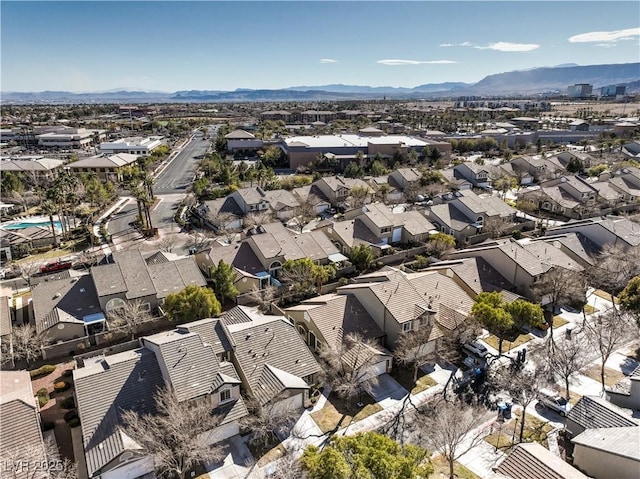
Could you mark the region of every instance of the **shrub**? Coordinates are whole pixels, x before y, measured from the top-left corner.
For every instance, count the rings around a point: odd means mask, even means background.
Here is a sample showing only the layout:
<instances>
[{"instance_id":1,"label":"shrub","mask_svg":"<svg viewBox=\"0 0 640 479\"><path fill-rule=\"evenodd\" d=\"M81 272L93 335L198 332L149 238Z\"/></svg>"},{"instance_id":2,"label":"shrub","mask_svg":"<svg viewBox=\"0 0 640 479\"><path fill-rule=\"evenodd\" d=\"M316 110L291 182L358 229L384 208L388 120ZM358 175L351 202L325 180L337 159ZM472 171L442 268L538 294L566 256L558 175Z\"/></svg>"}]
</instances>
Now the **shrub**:
<instances>
[{"instance_id":1,"label":"shrub","mask_svg":"<svg viewBox=\"0 0 640 479\"><path fill-rule=\"evenodd\" d=\"M53 372L56 368L56 366L52 365L45 365L35 370L30 371L30 374L31 378L36 378L40 377L45 376Z\"/></svg>"},{"instance_id":2,"label":"shrub","mask_svg":"<svg viewBox=\"0 0 640 479\"><path fill-rule=\"evenodd\" d=\"M47 394L46 396L38 395L37 397L38 403L41 408L48 403L49 399L49 397Z\"/></svg>"},{"instance_id":3,"label":"shrub","mask_svg":"<svg viewBox=\"0 0 640 479\"><path fill-rule=\"evenodd\" d=\"M73 409L76 407L75 402L73 395L62 400L60 404L62 408L67 409Z\"/></svg>"},{"instance_id":4,"label":"shrub","mask_svg":"<svg viewBox=\"0 0 640 479\"><path fill-rule=\"evenodd\" d=\"M68 390L70 387L70 383L66 381L59 381L54 384L54 388L55 392L62 392Z\"/></svg>"},{"instance_id":5,"label":"shrub","mask_svg":"<svg viewBox=\"0 0 640 479\"><path fill-rule=\"evenodd\" d=\"M343 286L348 284L348 279L344 277L341 277L338 282L340 286Z\"/></svg>"},{"instance_id":6,"label":"shrub","mask_svg":"<svg viewBox=\"0 0 640 479\"><path fill-rule=\"evenodd\" d=\"M74 428L80 425L80 421L78 417L74 417L76 418L71 419L68 423L71 428Z\"/></svg>"},{"instance_id":7,"label":"shrub","mask_svg":"<svg viewBox=\"0 0 640 479\"><path fill-rule=\"evenodd\" d=\"M67 369L63 371L62 374L63 377L71 377L73 373L73 369Z\"/></svg>"},{"instance_id":8,"label":"shrub","mask_svg":"<svg viewBox=\"0 0 640 479\"><path fill-rule=\"evenodd\" d=\"M49 392L47 388L43 387L44 388L40 388L36 393L37 396L49 396Z\"/></svg>"},{"instance_id":9,"label":"shrub","mask_svg":"<svg viewBox=\"0 0 640 479\"><path fill-rule=\"evenodd\" d=\"M63 417L64 417L64 420L68 423L75 418L77 418L77 411L74 409L65 413Z\"/></svg>"},{"instance_id":10,"label":"shrub","mask_svg":"<svg viewBox=\"0 0 640 479\"><path fill-rule=\"evenodd\" d=\"M55 425L55 423L51 421L42 421L41 425L41 429L43 432L46 431L53 429L54 429Z\"/></svg>"}]
</instances>

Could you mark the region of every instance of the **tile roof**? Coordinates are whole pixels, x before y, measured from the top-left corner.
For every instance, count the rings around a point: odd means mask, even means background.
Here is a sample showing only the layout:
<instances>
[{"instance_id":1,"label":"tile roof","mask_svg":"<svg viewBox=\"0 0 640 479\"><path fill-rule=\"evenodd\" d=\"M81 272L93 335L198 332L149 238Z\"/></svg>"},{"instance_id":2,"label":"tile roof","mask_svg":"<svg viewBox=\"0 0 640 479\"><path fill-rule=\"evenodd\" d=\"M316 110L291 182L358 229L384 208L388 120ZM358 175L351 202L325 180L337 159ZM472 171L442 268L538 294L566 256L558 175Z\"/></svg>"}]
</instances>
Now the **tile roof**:
<instances>
[{"instance_id":1,"label":"tile roof","mask_svg":"<svg viewBox=\"0 0 640 479\"><path fill-rule=\"evenodd\" d=\"M257 204L264 201L268 201L265 197L265 193L263 189L256 186L257 187L238 188L232 195L237 195L241 197L247 204Z\"/></svg>"},{"instance_id":2,"label":"tile roof","mask_svg":"<svg viewBox=\"0 0 640 479\"><path fill-rule=\"evenodd\" d=\"M133 299L150 295L154 295L156 292L152 281L148 271L147 265L140 251L138 250L126 250L122 251L117 251L113 253L113 257L115 264L119 267L126 286L126 295L127 299Z\"/></svg>"},{"instance_id":3,"label":"tile roof","mask_svg":"<svg viewBox=\"0 0 640 479\"><path fill-rule=\"evenodd\" d=\"M229 334L226 329L225 322L220 318L208 318L184 324L177 327L177 331L181 331L193 333L197 333L201 338L204 343L212 347L215 354L219 354L233 350L233 344L229 339Z\"/></svg>"},{"instance_id":4,"label":"tile roof","mask_svg":"<svg viewBox=\"0 0 640 479\"><path fill-rule=\"evenodd\" d=\"M578 272L585 270L581 265L560 249L551 244L538 241L534 241L523 245L525 249L536 257L541 264L555 266Z\"/></svg>"},{"instance_id":5,"label":"tile roof","mask_svg":"<svg viewBox=\"0 0 640 479\"><path fill-rule=\"evenodd\" d=\"M290 387L302 387L302 382L293 380L292 376L300 379L320 372L320 366L292 324L280 316L264 316L257 314L251 314L252 322L230 324L226 325L236 346L234 355L242 374L246 379L249 392L264 405Z\"/></svg>"},{"instance_id":6,"label":"tile roof","mask_svg":"<svg viewBox=\"0 0 640 479\"><path fill-rule=\"evenodd\" d=\"M254 274L264 271L265 267L261 264L247 240L239 244L223 245L219 243L214 243L212 247L206 252L211 262L217 265L222 260L228 264L232 265L239 270L247 273Z\"/></svg>"},{"instance_id":7,"label":"tile roof","mask_svg":"<svg viewBox=\"0 0 640 479\"><path fill-rule=\"evenodd\" d=\"M22 459L17 454L20 449L42 446L43 442L40 424L38 409L35 403L34 394L31 384L31 379L27 371L0 371L0 425L0 457L8 460L9 451L14 451L12 455L18 460ZM24 479L34 477L26 470L19 471L15 479ZM23 458L34 462L38 457ZM3 463L3 473L5 472Z\"/></svg>"},{"instance_id":8,"label":"tile roof","mask_svg":"<svg viewBox=\"0 0 640 479\"><path fill-rule=\"evenodd\" d=\"M433 222L438 222L441 226L445 226L455 231L463 231L465 228L470 227L472 222L452 203L446 203L444 204L434 205L430 207L430 220Z\"/></svg>"},{"instance_id":9,"label":"tile roof","mask_svg":"<svg viewBox=\"0 0 640 479\"><path fill-rule=\"evenodd\" d=\"M586 429L599 428L638 426L638 423L625 411L615 406L606 400L597 396L583 396L568 413L567 418Z\"/></svg>"},{"instance_id":10,"label":"tile roof","mask_svg":"<svg viewBox=\"0 0 640 479\"><path fill-rule=\"evenodd\" d=\"M220 366L213 349L212 345L205 344L202 337L194 332L188 332L182 329L150 335L142 339L142 344L155 352L157 347L156 355L162 371L166 371L169 378L165 378L172 386L180 402L209 394L218 389L225 382L221 374Z\"/></svg>"},{"instance_id":11,"label":"tile roof","mask_svg":"<svg viewBox=\"0 0 640 479\"><path fill-rule=\"evenodd\" d=\"M244 130L240 129L231 132L226 135L225 134L225 139L254 139L255 137L256 136Z\"/></svg>"},{"instance_id":12,"label":"tile roof","mask_svg":"<svg viewBox=\"0 0 640 479\"><path fill-rule=\"evenodd\" d=\"M127 449L124 443L126 439L120 430L122 411L132 410L142 414L149 414L155 411L154 393L165 384L155 354L147 349L138 349L106 357L100 362L74 371L74 380L78 411L81 422L83 441L88 472L90 477Z\"/></svg>"},{"instance_id":13,"label":"tile roof","mask_svg":"<svg viewBox=\"0 0 640 479\"><path fill-rule=\"evenodd\" d=\"M535 442L518 444L502 463L497 467L496 471L512 479L589 479L589 478L541 445Z\"/></svg>"},{"instance_id":14,"label":"tile roof","mask_svg":"<svg viewBox=\"0 0 640 479\"><path fill-rule=\"evenodd\" d=\"M354 333L361 334L364 338L373 339L381 338L385 334L354 295L346 294L329 294L303 301L300 306L304 307L310 318L325 340L331 346L339 346L346 335ZM292 310L297 309L293 306Z\"/></svg>"},{"instance_id":15,"label":"tile roof","mask_svg":"<svg viewBox=\"0 0 640 479\"><path fill-rule=\"evenodd\" d=\"M11 334L12 330L12 325L10 307L10 301L11 299L7 296L0 296L0 337L6 335Z\"/></svg>"},{"instance_id":16,"label":"tile roof","mask_svg":"<svg viewBox=\"0 0 640 479\"><path fill-rule=\"evenodd\" d=\"M571 439L574 444L583 446L626 458L640 462L640 427L636 426L622 427L594 428L586 430ZM640 468L637 464L636 468Z\"/></svg>"},{"instance_id":17,"label":"tile roof","mask_svg":"<svg viewBox=\"0 0 640 479\"><path fill-rule=\"evenodd\" d=\"M300 204L296 197L289 191L282 189L276 190L269 190L264 192L265 199L269 202L271 208L277 211L283 210L289 208L294 208L300 206Z\"/></svg>"},{"instance_id":18,"label":"tile roof","mask_svg":"<svg viewBox=\"0 0 640 479\"><path fill-rule=\"evenodd\" d=\"M165 298L168 294L176 293L189 286L206 286L206 282L195 261L192 257L189 257L165 263L149 264L148 271L158 298Z\"/></svg>"},{"instance_id":19,"label":"tile roof","mask_svg":"<svg viewBox=\"0 0 640 479\"><path fill-rule=\"evenodd\" d=\"M550 269L551 265L544 265L540 262L539 258L524 248L523 246L516 242L512 241L512 242L502 244L496 247L533 277L542 274Z\"/></svg>"},{"instance_id":20,"label":"tile roof","mask_svg":"<svg viewBox=\"0 0 640 479\"><path fill-rule=\"evenodd\" d=\"M32 289L33 307L36 328L37 332L44 332L60 322L82 322L84 316L101 312L99 300L94 284L90 275L84 274L77 277L62 279L39 283Z\"/></svg>"},{"instance_id":21,"label":"tile roof","mask_svg":"<svg viewBox=\"0 0 640 479\"><path fill-rule=\"evenodd\" d=\"M83 159L67 164L68 167L73 168L94 168L98 167L109 168L118 168L132 163L137 161L138 156L133 154L125 153L119 153L112 155L99 155Z\"/></svg>"},{"instance_id":22,"label":"tile roof","mask_svg":"<svg viewBox=\"0 0 640 479\"><path fill-rule=\"evenodd\" d=\"M206 211L206 215L210 218L214 218L218 215L223 214L230 214L239 217L243 217L244 213L234 198L230 196L206 201L198 208L200 210L204 207Z\"/></svg>"}]
</instances>

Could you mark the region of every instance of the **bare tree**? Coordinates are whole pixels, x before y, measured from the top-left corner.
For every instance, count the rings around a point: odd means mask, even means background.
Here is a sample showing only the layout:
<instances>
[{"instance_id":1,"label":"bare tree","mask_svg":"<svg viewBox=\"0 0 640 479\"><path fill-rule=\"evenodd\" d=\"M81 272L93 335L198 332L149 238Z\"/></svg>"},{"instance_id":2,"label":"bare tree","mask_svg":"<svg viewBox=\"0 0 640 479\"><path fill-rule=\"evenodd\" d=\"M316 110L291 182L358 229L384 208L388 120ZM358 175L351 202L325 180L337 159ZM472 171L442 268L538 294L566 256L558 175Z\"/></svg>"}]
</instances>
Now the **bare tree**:
<instances>
[{"instance_id":1,"label":"bare tree","mask_svg":"<svg viewBox=\"0 0 640 479\"><path fill-rule=\"evenodd\" d=\"M600 376L601 380L602 390L605 391L605 363L616 350L630 340L638 337L638 330L637 325L627 314L620 314L614 303L613 307L589 321L584 321L584 331L590 344L599 354L601 362Z\"/></svg>"},{"instance_id":2,"label":"bare tree","mask_svg":"<svg viewBox=\"0 0 640 479\"><path fill-rule=\"evenodd\" d=\"M270 210L260 210L262 211L252 212L245 216L244 221L245 226L251 227L255 227L270 223L274 220Z\"/></svg>"},{"instance_id":3,"label":"bare tree","mask_svg":"<svg viewBox=\"0 0 640 479\"><path fill-rule=\"evenodd\" d=\"M21 326L14 326L11 331L8 350L8 354L14 364L16 361L25 360L28 365L42 356L43 349L49 342L49 338L44 334L38 333L36 329L32 324L27 323Z\"/></svg>"},{"instance_id":4,"label":"bare tree","mask_svg":"<svg viewBox=\"0 0 640 479\"><path fill-rule=\"evenodd\" d=\"M154 319L147 306L143 304L139 299L132 301L126 301L123 306L111 311L108 313L109 323L108 323L110 330L118 332L124 332L130 335L132 341L135 337L135 334L139 331L142 326Z\"/></svg>"},{"instance_id":5,"label":"bare tree","mask_svg":"<svg viewBox=\"0 0 640 479\"><path fill-rule=\"evenodd\" d=\"M38 262L33 261L29 262L21 263L20 266L21 276L31 289L31 283L32 277L40 272L40 268L41 264Z\"/></svg>"},{"instance_id":6,"label":"bare tree","mask_svg":"<svg viewBox=\"0 0 640 479\"><path fill-rule=\"evenodd\" d=\"M258 471L254 471L259 462L254 459L244 465L251 468L244 477L244 479L305 479L309 477L302 468L299 460L296 456L295 451L290 447L285 449L284 454L278 459L270 463L269 467Z\"/></svg>"},{"instance_id":7,"label":"bare tree","mask_svg":"<svg viewBox=\"0 0 640 479\"><path fill-rule=\"evenodd\" d=\"M214 239L213 234L209 231L197 231L195 230L189 233L190 237L186 244L189 250L196 253L201 251L205 249L212 243Z\"/></svg>"},{"instance_id":8,"label":"bare tree","mask_svg":"<svg viewBox=\"0 0 640 479\"><path fill-rule=\"evenodd\" d=\"M624 248L622 246L610 245L605 245L595 259L594 264L587 272L587 277L590 284L606 291L612 294L612 300L615 301L614 295L620 292L634 276L640 275L640 246Z\"/></svg>"},{"instance_id":9,"label":"bare tree","mask_svg":"<svg viewBox=\"0 0 640 479\"><path fill-rule=\"evenodd\" d=\"M402 333L399 337L394 349L394 356L396 360L406 367L413 366L413 382L417 382L420 367L437 356L435 340L442 335L437 326L423 327L421 326L419 330Z\"/></svg>"},{"instance_id":10,"label":"bare tree","mask_svg":"<svg viewBox=\"0 0 640 479\"><path fill-rule=\"evenodd\" d=\"M251 431L251 435L250 442L264 447L280 442L281 438L287 436L293 426L300 417L301 411L295 408L287 407L281 400L286 399L286 395L279 395L266 404L262 404L256 399L250 399L247 403L247 407L250 413L242 419L241 424Z\"/></svg>"},{"instance_id":11,"label":"bare tree","mask_svg":"<svg viewBox=\"0 0 640 479\"><path fill-rule=\"evenodd\" d=\"M174 236L165 236L160 240L159 244L161 251L169 253L171 253L173 249L176 245L178 241L178 239Z\"/></svg>"},{"instance_id":12,"label":"bare tree","mask_svg":"<svg viewBox=\"0 0 640 479\"><path fill-rule=\"evenodd\" d=\"M41 443L24 443L13 446L3 451L2 479L78 479L77 464L69 460L61 458L53 440L45 440Z\"/></svg>"},{"instance_id":13,"label":"bare tree","mask_svg":"<svg viewBox=\"0 0 640 479\"><path fill-rule=\"evenodd\" d=\"M297 225L301 233L306 225L311 221L317 217L316 208L320 201L318 197L310 193L305 199L299 200L299 204L294 210L294 218L296 219Z\"/></svg>"},{"instance_id":14,"label":"bare tree","mask_svg":"<svg viewBox=\"0 0 640 479\"><path fill-rule=\"evenodd\" d=\"M574 337L559 341L548 340L546 344L545 353L539 359L546 363L546 368L554 378L558 378L564 382L566 393L566 399L569 400L570 396L570 379L588 364L587 354L588 352L588 343L575 334Z\"/></svg>"},{"instance_id":15,"label":"bare tree","mask_svg":"<svg viewBox=\"0 0 640 479\"><path fill-rule=\"evenodd\" d=\"M273 286L268 286L261 290L256 286L250 291L250 297L253 303L257 304L260 311L265 312L269 312L272 304L277 301L277 289Z\"/></svg>"},{"instance_id":16,"label":"bare tree","mask_svg":"<svg viewBox=\"0 0 640 479\"><path fill-rule=\"evenodd\" d=\"M505 235L509 231L511 227L511 223L507 219L497 216L489 217L484 221L482 229L488 234L490 238L498 238Z\"/></svg>"},{"instance_id":17,"label":"bare tree","mask_svg":"<svg viewBox=\"0 0 640 479\"><path fill-rule=\"evenodd\" d=\"M216 217L209 221L215 226L215 232L219 235L223 237L228 244L231 244L235 240L237 235L240 230L232 225L237 218L234 214L230 213L219 213Z\"/></svg>"},{"instance_id":18,"label":"bare tree","mask_svg":"<svg viewBox=\"0 0 640 479\"><path fill-rule=\"evenodd\" d=\"M361 335L353 333L346 336L338 344L325 346L319 352L327 379L333 390L338 396L344 398L350 407L351 401L354 397L363 393L370 393L378 382L378 377L370 374L369 370L379 359L379 348L375 341L363 338Z\"/></svg>"},{"instance_id":19,"label":"bare tree","mask_svg":"<svg viewBox=\"0 0 640 479\"><path fill-rule=\"evenodd\" d=\"M371 192L370 188L365 186L359 187L361 186L353 186L350 191L349 196L351 200L351 207L358 208L364 205L369 197Z\"/></svg>"},{"instance_id":20,"label":"bare tree","mask_svg":"<svg viewBox=\"0 0 640 479\"><path fill-rule=\"evenodd\" d=\"M486 410L457 400L452 402L439 398L430 401L419 408L413 423L413 428L417 436L417 441L422 445L442 454L449 466L449 478L454 479L454 464L460 457L480 443L487 433L481 426L484 422Z\"/></svg>"},{"instance_id":21,"label":"bare tree","mask_svg":"<svg viewBox=\"0 0 640 479\"><path fill-rule=\"evenodd\" d=\"M550 338L553 340L553 317L558 307L563 304L576 307L581 308L586 304L586 296L587 286L584 275L578 272L559 267L554 267L542 276L541 280L534 284L532 288L537 300L541 302L546 299L547 303L551 310L551 315L548 323L551 330Z\"/></svg>"},{"instance_id":22,"label":"bare tree","mask_svg":"<svg viewBox=\"0 0 640 479\"><path fill-rule=\"evenodd\" d=\"M157 414L149 415L141 415L131 410L123 412L124 432L134 440L141 448L141 452L153 457L157 474L162 477L178 477L182 479L188 476L195 466L207 461L215 461L221 459L224 447L219 443L209 444L207 433L220 425L220 417L212 413L212 404L209 397L190 401L180 402L169 386L157 391L154 397Z\"/></svg>"},{"instance_id":23,"label":"bare tree","mask_svg":"<svg viewBox=\"0 0 640 479\"><path fill-rule=\"evenodd\" d=\"M498 388L509 392L512 398L522 406L522 418L519 435L519 442L522 442L524 431L526 416L526 409L536 398L540 389L549 383L548 379L549 373L542 366L534 367L530 361L527 367L511 365L513 367L497 369L490 379Z\"/></svg>"}]
</instances>

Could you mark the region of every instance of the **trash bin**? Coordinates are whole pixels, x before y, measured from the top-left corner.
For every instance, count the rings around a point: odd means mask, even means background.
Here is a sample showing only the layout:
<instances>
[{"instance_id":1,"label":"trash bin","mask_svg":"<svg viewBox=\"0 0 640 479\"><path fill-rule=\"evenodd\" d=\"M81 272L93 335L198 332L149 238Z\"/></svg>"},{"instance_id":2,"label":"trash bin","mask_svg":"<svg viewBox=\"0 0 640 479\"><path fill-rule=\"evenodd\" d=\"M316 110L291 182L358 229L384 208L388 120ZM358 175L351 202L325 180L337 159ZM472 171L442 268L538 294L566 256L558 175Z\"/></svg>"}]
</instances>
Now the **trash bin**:
<instances>
[{"instance_id":1,"label":"trash bin","mask_svg":"<svg viewBox=\"0 0 640 479\"><path fill-rule=\"evenodd\" d=\"M503 417L506 419L510 419L511 417L512 404L510 403L505 403L505 407L503 413Z\"/></svg>"}]
</instances>

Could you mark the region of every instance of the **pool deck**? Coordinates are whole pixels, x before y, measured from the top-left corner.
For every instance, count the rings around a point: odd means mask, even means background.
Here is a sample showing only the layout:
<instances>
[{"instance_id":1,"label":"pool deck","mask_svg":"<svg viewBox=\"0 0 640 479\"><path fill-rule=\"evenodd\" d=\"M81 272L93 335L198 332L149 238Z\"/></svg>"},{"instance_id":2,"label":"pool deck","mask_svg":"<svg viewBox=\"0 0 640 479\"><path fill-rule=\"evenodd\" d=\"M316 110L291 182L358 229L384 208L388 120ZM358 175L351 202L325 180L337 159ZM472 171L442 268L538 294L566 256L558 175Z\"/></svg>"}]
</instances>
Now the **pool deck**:
<instances>
[{"instance_id":1,"label":"pool deck","mask_svg":"<svg viewBox=\"0 0 640 479\"><path fill-rule=\"evenodd\" d=\"M20 228L7 228L8 226L21 224L24 225L22 228L26 228L32 225L50 226L50 221L48 216L39 215L41 216L22 217L9 221L0 224L0 229L22 229ZM60 219L58 215L53 215L54 222L60 224ZM61 229L59 226L57 229Z\"/></svg>"}]
</instances>

